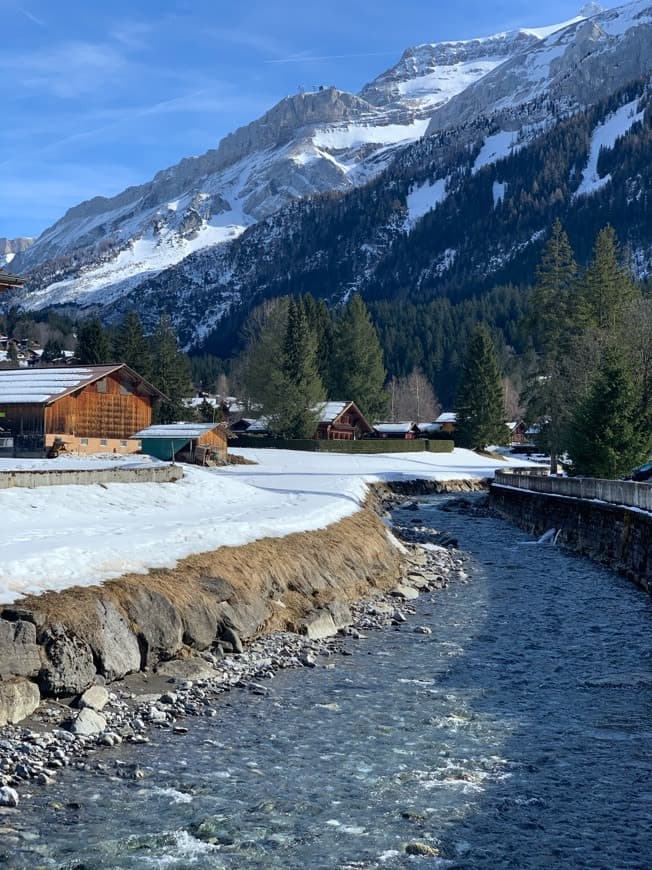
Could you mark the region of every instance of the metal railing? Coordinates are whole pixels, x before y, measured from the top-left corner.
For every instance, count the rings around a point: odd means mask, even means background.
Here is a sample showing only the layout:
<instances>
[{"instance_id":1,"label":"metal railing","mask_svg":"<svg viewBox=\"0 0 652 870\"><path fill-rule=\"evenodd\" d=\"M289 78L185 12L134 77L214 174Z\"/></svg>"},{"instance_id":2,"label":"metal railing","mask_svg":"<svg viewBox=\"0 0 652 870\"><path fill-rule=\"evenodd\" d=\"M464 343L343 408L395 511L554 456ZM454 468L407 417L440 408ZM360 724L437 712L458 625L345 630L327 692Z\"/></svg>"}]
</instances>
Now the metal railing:
<instances>
[{"instance_id":1,"label":"metal railing","mask_svg":"<svg viewBox=\"0 0 652 870\"><path fill-rule=\"evenodd\" d=\"M496 485L548 494L558 495L587 500L597 500L618 505L635 508L652 513L652 485L638 482L575 477L571 478L548 476L547 472L527 469L496 470L494 481Z\"/></svg>"}]
</instances>

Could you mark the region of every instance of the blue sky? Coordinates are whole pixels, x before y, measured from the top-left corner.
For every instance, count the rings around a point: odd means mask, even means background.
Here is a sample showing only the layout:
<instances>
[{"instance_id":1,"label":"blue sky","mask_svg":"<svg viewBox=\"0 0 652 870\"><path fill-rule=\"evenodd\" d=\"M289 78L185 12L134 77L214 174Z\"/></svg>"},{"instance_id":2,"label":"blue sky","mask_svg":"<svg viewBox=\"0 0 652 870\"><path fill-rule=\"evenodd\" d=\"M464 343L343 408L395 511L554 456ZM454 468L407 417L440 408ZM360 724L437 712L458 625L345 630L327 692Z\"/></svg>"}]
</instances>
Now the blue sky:
<instances>
[{"instance_id":1,"label":"blue sky","mask_svg":"<svg viewBox=\"0 0 652 870\"><path fill-rule=\"evenodd\" d=\"M574 17L584 0L550 0L545 4L528 0L457 0L451 4L435 0L330 0L326 4L291 0L113 0L109 3L81 0L0 0L3 48L0 57L0 236L37 235L75 204L97 195L112 195L131 185L147 181L159 170L213 147L230 131L254 119L280 99L303 86L326 84L354 92L398 60L404 48L418 43L470 38L520 26L546 25ZM602 6L614 7L619 3L603 0Z\"/></svg>"}]
</instances>

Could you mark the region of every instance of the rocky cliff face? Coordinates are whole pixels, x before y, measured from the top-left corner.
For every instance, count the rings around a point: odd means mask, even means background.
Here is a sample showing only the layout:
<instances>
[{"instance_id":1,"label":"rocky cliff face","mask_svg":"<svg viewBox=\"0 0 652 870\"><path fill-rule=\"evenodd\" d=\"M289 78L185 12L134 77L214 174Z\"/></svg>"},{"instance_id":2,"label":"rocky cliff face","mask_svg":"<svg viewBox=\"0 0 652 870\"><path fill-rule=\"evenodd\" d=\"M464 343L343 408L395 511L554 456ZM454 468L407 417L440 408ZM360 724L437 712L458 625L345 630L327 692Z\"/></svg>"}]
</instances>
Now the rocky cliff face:
<instances>
[{"instance_id":1,"label":"rocky cliff face","mask_svg":"<svg viewBox=\"0 0 652 870\"><path fill-rule=\"evenodd\" d=\"M25 237L13 239L0 238L0 266L4 266L11 262L17 255L27 250L34 242L34 238Z\"/></svg>"}]
</instances>

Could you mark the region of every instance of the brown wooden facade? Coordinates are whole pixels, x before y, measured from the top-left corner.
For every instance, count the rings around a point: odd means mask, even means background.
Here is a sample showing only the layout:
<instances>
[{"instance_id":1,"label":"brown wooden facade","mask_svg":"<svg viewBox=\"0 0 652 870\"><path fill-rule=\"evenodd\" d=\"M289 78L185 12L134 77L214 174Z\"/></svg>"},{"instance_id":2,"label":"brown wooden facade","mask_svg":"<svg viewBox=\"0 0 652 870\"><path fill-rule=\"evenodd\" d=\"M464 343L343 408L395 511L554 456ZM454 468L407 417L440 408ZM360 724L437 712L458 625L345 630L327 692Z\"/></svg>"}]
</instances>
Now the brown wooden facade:
<instances>
[{"instance_id":1,"label":"brown wooden facade","mask_svg":"<svg viewBox=\"0 0 652 870\"><path fill-rule=\"evenodd\" d=\"M372 433L373 429L364 416L353 402L348 402L341 412L328 421L324 420L320 421L314 437L319 440L357 440Z\"/></svg>"},{"instance_id":2,"label":"brown wooden facade","mask_svg":"<svg viewBox=\"0 0 652 870\"><path fill-rule=\"evenodd\" d=\"M17 454L36 455L50 448L55 441L62 441L67 449L84 453L103 452L115 452L128 453L138 451L140 444L128 440L133 433L151 424L153 404L161 394L127 366L115 366L103 376L59 397L54 397L47 402L0 403L3 427L12 433Z\"/></svg>"}]
</instances>

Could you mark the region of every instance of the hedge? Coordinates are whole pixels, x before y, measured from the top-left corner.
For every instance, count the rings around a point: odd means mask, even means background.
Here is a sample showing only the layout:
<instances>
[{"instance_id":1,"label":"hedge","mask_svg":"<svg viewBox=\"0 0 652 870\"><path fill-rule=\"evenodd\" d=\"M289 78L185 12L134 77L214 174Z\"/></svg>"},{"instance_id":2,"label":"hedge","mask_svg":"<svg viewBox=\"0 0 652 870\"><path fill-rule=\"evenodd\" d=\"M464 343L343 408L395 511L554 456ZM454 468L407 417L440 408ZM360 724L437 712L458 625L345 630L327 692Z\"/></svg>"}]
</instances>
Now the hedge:
<instances>
[{"instance_id":1,"label":"hedge","mask_svg":"<svg viewBox=\"0 0 652 870\"><path fill-rule=\"evenodd\" d=\"M269 448L284 449L313 452L324 452L346 454L412 453L420 452L447 453L452 452L454 448L454 441L447 440L415 439L411 440L395 439L331 440L296 439L286 439L261 436L251 436L241 435L237 440L229 442L232 446L246 448Z\"/></svg>"}]
</instances>

